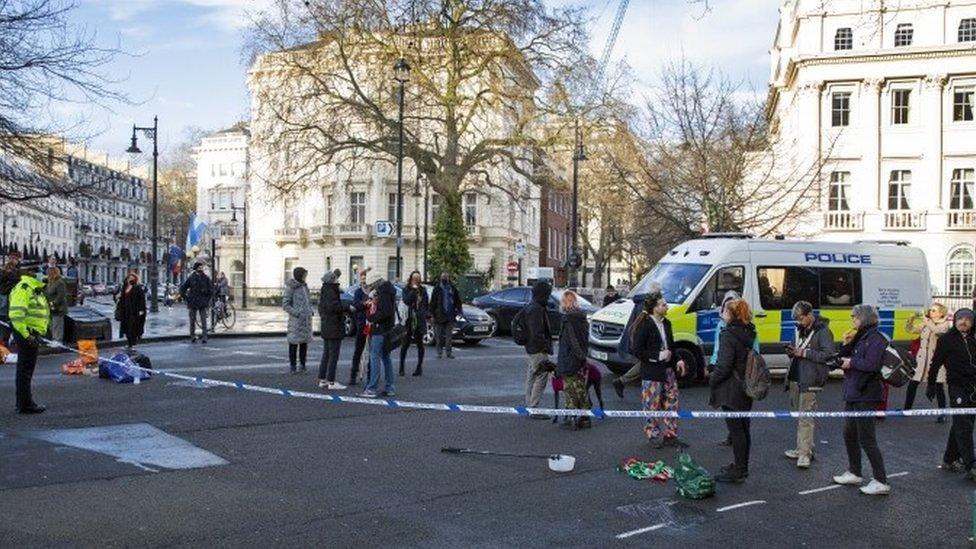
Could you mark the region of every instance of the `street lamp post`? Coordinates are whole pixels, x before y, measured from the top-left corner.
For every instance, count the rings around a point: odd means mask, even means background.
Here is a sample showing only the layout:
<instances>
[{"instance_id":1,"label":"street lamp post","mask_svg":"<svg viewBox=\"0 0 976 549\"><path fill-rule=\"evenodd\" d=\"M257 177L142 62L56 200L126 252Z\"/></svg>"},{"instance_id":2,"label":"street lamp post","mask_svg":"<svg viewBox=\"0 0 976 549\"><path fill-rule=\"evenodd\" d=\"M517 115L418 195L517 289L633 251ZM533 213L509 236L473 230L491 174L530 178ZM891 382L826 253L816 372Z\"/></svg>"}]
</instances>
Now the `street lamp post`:
<instances>
[{"instance_id":1,"label":"street lamp post","mask_svg":"<svg viewBox=\"0 0 976 549\"><path fill-rule=\"evenodd\" d=\"M242 294L241 307L247 309L247 283L248 261L248 216L247 195L245 190L243 206L239 208L232 203L231 205L232 213L231 221L237 223L237 218L236 213L238 210L242 211L243 217L243 265L242 288Z\"/></svg>"},{"instance_id":2,"label":"street lamp post","mask_svg":"<svg viewBox=\"0 0 976 549\"><path fill-rule=\"evenodd\" d=\"M401 270L402 241L403 183L404 130L404 106L405 84L409 77L411 67L402 56L393 67L395 80L399 83L398 108L398 143L397 166L397 194L396 217L396 277L399 281L402 275Z\"/></svg>"},{"instance_id":3,"label":"street lamp post","mask_svg":"<svg viewBox=\"0 0 976 549\"><path fill-rule=\"evenodd\" d=\"M426 176L424 176L424 183L425 187L424 194L424 224L423 247L423 277L424 281L428 281L428 246L429 224L429 211L430 199L429 192L430 188Z\"/></svg>"},{"instance_id":4,"label":"street lamp post","mask_svg":"<svg viewBox=\"0 0 976 549\"><path fill-rule=\"evenodd\" d=\"M570 286L574 288L579 284L578 274L578 270L581 264L578 246L579 219L578 214L578 180L579 162L586 160L582 137L579 126L579 118L577 117L575 122L574 133L573 167L572 180L572 194L571 247L569 260L570 276Z\"/></svg>"},{"instance_id":5,"label":"street lamp post","mask_svg":"<svg viewBox=\"0 0 976 549\"><path fill-rule=\"evenodd\" d=\"M2 237L3 249L4 261L6 261L6 257L9 253L10 248L10 244L8 241L6 233L7 223L7 219L8 215L5 213L2 225ZM16 217L11 217L11 228L14 229L18 228Z\"/></svg>"},{"instance_id":6,"label":"street lamp post","mask_svg":"<svg viewBox=\"0 0 976 549\"><path fill-rule=\"evenodd\" d=\"M137 132L141 131L143 135L152 140L153 144L153 191L152 214L151 260L152 264L149 274L151 295L153 296L150 302L150 312L158 313L158 263L157 252L158 230L158 116L153 116L153 127L140 127L133 125L131 144L126 152L132 154L142 154L137 144Z\"/></svg>"}]
</instances>

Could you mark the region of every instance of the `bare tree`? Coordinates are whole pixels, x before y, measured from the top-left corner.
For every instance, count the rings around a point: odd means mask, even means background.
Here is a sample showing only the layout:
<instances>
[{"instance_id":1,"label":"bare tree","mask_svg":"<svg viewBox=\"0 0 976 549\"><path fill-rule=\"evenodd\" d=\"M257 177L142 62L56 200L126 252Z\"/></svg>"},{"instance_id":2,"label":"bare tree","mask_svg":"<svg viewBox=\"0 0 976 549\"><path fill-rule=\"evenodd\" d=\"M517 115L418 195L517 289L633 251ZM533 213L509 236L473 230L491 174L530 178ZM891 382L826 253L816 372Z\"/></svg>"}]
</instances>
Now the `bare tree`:
<instances>
[{"instance_id":1,"label":"bare tree","mask_svg":"<svg viewBox=\"0 0 976 549\"><path fill-rule=\"evenodd\" d=\"M188 127L183 132L182 139L171 152L166 155L166 159L160 167L159 178L159 216L160 234L164 239L172 233L177 245L182 247L181 238L185 237L188 229L190 215L196 211L196 163L193 157L193 150L208 133L197 127Z\"/></svg>"}]
</instances>

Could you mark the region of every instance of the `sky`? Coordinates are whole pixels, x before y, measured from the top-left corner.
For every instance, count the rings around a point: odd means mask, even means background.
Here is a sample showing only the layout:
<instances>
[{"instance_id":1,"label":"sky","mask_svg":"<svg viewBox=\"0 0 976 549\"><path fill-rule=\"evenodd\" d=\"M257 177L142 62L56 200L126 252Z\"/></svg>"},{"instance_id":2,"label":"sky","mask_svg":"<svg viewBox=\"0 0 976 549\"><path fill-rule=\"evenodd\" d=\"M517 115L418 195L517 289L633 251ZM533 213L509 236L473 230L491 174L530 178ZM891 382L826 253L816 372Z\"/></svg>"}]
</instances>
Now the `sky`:
<instances>
[{"instance_id":1,"label":"sky","mask_svg":"<svg viewBox=\"0 0 976 549\"><path fill-rule=\"evenodd\" d=\"M119 56L104 70L129 97L132 104L115 104L110 110L92 109L84 113L90 127L85 131L90 147L122 157L134 123L143 126L151 125L153 115L159 115L161 155L178 146L191 126L216 131L248 117L247 70L241 52L248 11L259 10L268 0L77 0L78 6L71 19L95 35L98 44L118 47L127 54ZM769 73L768 52L778 20L778 0L709 0L708 10L688 0L632 0L611 59L625 61L632 67L639 82L638 94L645 94L652 88L664 64L683 58L708 66L718 67L733 80L742 82L744 92L764 93ZM547 0L552 5L587 5L594 20L590 28L594 57L601 53L619 0Z\"/></svg>"}]
</instances>

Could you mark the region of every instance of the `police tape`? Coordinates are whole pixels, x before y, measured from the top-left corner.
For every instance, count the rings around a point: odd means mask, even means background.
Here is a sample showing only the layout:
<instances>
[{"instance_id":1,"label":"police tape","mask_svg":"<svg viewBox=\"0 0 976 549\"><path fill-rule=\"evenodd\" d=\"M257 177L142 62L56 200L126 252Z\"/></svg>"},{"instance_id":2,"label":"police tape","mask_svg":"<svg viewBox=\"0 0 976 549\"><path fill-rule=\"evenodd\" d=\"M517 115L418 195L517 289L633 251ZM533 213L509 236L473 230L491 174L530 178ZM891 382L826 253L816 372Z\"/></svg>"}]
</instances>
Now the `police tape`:
<instances>
[{"instance_id":1,"label":"police tape","mask_svg":"<svg viewBox=\"0 0 976 549\"><path fill-rule=\"evenodd\" d=\"M527 416L539 414L543 415L568 417L623 418L725 419L729 418L786 419L827 419L861 417L921 417L967 415L976 415L976 408L916 409L911 410L829 411L814 411L804 412L780 410L768 411L631 410L577 409L560 409L517 406L499 406L452 403L437 403L406 401L389 398L376 398L340 395L332 393L317 393L257 385L242 382L211 379L198 376L191 376L165 370L143 368L131 362L122 362L86 353L55 341L39 338L44 344L125 368L208 386L221 387L293 398L302 398L337 403L352 403L379 406L396 409L416 409L442 411Z\"/></svg>"}]
</instances>

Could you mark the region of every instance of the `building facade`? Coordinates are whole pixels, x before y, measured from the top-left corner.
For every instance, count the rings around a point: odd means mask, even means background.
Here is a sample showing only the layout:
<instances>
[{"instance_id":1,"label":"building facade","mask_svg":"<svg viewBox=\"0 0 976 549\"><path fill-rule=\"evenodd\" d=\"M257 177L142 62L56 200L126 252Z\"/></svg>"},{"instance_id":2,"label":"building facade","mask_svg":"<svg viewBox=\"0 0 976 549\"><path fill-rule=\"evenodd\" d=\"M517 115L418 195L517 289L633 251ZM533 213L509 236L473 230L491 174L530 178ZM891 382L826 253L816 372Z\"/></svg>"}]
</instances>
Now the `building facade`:
<instances>
[{"instance_id":1,"label":"building facade","mask_svg":"<svg viewBox=\"0 0 976 549\"><path fill-rule=\"evenodd\" d=\"M819 167L815 192L819 202L805 225L811 236L847 241L868 240L906 241L926 251L934 294L968 296L976 282L976 112L976 1L964 0L951 2L919 1L892 3L879 1L837 0L827 3L810 0L789 0L781 5L781 17L771 52L770 125L775 144L790 150L795 164L810 163Z\"/></svg>"},{"instance_id":2,"label":"building facade","mask_svg":"<svg viewBox=\"0 0 976 549\"><path fill-rule=\"evenodd\" d=\"M571 244L571 232L572 198L571 194L554 185L542 185L541 191L542 217L540 225L540 242L539 265L543 267L552 267L554 271L554 281L557 286L567 286L567 271L565 266L567 261Z\"/></svg>"},{"instance_id":3,"label":"building facade","mask_svg":"<svg viewBox=\"0 0 976 549\"><path fill-rule=\"evenodd\" d=\"M75 254L75 235L74 226L76 206L70 199L59 197L48 197L23 201L0 203L0 255L6 256L11 251L19 252L25 259L42 260L53 255L62 263ZM24 163L8 158L0 158L0 171L15 170L21 173L20 177L40 177Z\"/></svg>"}]
</instances>

